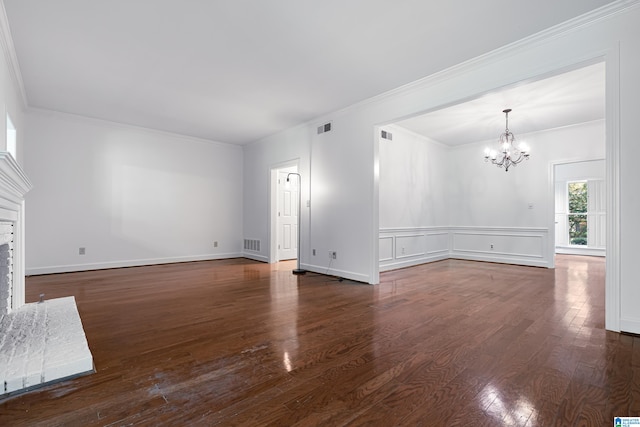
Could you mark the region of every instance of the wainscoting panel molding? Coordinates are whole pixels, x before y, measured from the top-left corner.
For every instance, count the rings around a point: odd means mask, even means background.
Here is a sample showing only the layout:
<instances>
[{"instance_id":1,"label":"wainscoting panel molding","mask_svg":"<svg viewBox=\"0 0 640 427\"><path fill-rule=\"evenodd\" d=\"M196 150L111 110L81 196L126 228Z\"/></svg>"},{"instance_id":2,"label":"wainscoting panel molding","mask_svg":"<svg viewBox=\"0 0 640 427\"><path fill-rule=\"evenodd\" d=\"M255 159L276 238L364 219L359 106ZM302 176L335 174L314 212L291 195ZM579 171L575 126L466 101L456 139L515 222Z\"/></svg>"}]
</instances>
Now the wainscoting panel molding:
<instances>
[{"instance_id":1,"label":"wainscoting panel molding","mask_svg":"<svg viewBox=\"0 0 640 427\"><path fill-rule=\"evenodd\" d=\"M550 257L554 254L546 254L549 234L548 228L495 227L416 227L414 228L383 228L379 230L380 264L380 271L387 271L440 260L450 258L544 267L552 266Z\"/></svg>"},{"instance_id":2,"label":"wainscoting panel molding","mask_svg":"<svg viewBox=\"0 0 640 427\"><path fill-rule=\"evenodd\" d=\"M392 228L380 229L379 236L380 260L380 271L385 271L408 267L449 258L449 230L445 227L417 227L415 228Z\"/></svg>"},{"instance_id":3,"label":"wainscoting panel molding","mask_svg":"<svg viewBox=\"0 0 640 427\"><path fill-rule=\"evenodd\" d=\"M450 256L452 258L535 266L546 267L551 265L546 251L549 234L547 228L491 227L451 227L452 241Z\"/></svg>"}]
</instances>

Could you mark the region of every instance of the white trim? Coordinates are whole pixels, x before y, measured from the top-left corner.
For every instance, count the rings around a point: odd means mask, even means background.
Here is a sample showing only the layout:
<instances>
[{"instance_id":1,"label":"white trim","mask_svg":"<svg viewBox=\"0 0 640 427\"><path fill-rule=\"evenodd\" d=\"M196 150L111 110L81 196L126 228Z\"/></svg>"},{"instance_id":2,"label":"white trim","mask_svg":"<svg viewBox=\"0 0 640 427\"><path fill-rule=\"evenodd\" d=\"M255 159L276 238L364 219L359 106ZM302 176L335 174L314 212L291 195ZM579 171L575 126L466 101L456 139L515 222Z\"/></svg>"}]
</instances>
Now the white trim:
<instances>
[{"instance_id":1,"label":"white trim","mask_svg":"<svg viewBox=\"0 0 640 427\"><path fill-rule=\"evenodd\" d=\"M360 282L363 282L370 285L368 275L353 272L345 270L341 270L329 267L329 268L321 266L310 264L301 263L301 268L308 271L324 275L329 275Z\"/></svg>"},{"instance_id":2,"label":"white trim","mask_svg":"<svg viewBox=\"0 0 640 427\"><path fill-rule=\"evenodd\" d=\"M394 249L394 237L392 236L383 236L379 237L378 241L383 240L391 240L391 256L387 258L380 258L380 256L378 256L379 260L379 263L382 263L386 261L393 261L395 256Z\"/></svg>"},{"instance_id":3,"label":"white trim","mask_svg":"<svg viewBox=\"0 0 640 427\"><path fill-rule=\"evenodd\" d=\"M621 262L620 258L621 250L620 225L620 133L620 47L618 42L615 46L610 48L605 54L606 80L606 144L605 164L607 201L606 206L606 246L607 254L605 268L605 329L617 332L621 331L621 279ZM639 332L640 328L635 328L635 332Z\"/></svg>"},{"instance_id":4,"label":"white trim","mask_svg":"<svg viewBox=\"0 0 640 427\"><path fill-rule=\"evenodd\" d=\"M174 263L200 261L239 258L248 258L247 254L239 253L213 254L209 254L193 256L170 257L132 260L127 260L104 262L69 265L39 267L27 269L25 274L29 276L57 273L75 272L96 270L131 267L153 265Z\"/></svg>"},{"instance_id":5,"label":"white trim","mask_svg":"<svg viewBox=\"0 0 640 427\"><path fill-rule=\"evenodd\" d=\"M509 227L487 226L450 226L448 230L457 231L464 231L473 232L476 234L499 233L511 233L511 235L521 235L521 233L548 233L548 228L542 227Z\"/></svg>"},{"instance_id":6,"label":"white trim","mask_svg":"<svg viewBox=\"0 0 640 427\"><path fill-rule=\"evenodd\" d=\"M241 257L249 259L256 261L267 263L270 263L269 259L267 256L256 253L247 252L243 252L241 256Z\"/></svg>"},{"instance_id":7,"label":"white trim","mask_svg":"<svg viewBox=\"0 0 640 427\"><path fill-rule=\"evenodd\" d=\"M619 331L625 331L635 333L640 330L640 319L634 318L620 318L619 323Z\"/></svg>"},{"instance_id":8,"label":"white trim","mask_svg":"<svg viewBox=\"0 0 640 427\"><path fill-rule=\"evenodd\" d=\"M4 4L4 0L0 0L0 43L2 47L11 77L17 89L24 108L27 108L29 104L28 99L15 49L15 48L6 11Z\"/></svg>"},{"instance_id":9,"label":"white trim","mask_svg":"<svg viewBox=\"0 0 640 427\"><path fill-rule=\"evenodd\" d=\"M13 280L10 292L10 298L7 312L20 308L25 304L25 251L24 247L25 237L25 210L24 195L32 188L32 184L11 154L7 152L0 152L0 212L3 216L3 220L14 221L14 235Z\"/></svg>"},{"instance_id":10,"label":"white trim","mask_svg":"<svg viewBox=\"0 0 640 427\"><path fill-rule=\"evenodd\" d=\"M411 267L419 265L443 260L450 259L449 253L447 252L437 255L433 255L417 258L410 259L388 263L383 264L385 265L380 265L380 271L383 272L390 271L403 268Z\"/></svg>"},{"instance_id":11,"label":"white trim","mask_svg":"<svg viewBox=\"0 0 640 427\"><path fill-rule=\"evenodd\" d=\"M549 163L548 180L549 188L548 186L549 210L548 218L549 230L549 249L550 253L572 254L572 252L566 251L561 246L556 246L555 225L556 208L555 207L555 166L568 164L585 162L607 160L600 157L581 157L579 158L574 158L554 161ZM598 256L604 256L605 250L602 250L602 255L592 254ZM553 262L552 269L555 265L555 260L553 258Z\"/></svg>"},{"instance_id":12,"label":"white trim","mask_svg":"<svg viewBox=\"0 0 640 427\"><path fill-rule=\"evenodd\" d=\"M380 283L380 271L379 250L380 252L379 240L380 236L379 231L379 213L380 209L379 200L379 193L380 149L381 133L382 127L374 125L373 129L374 135L373 142L373 168L372 185L370 189L372 194L371 219L371 234L370 255L369 253L370 263L368 283L376 285ZM395 255L395 249L392 249L394 257ZM395 245L392 242L392 247Z\"/></svg>"},{"instance_id":13,"label":"white trim","mask_svg":"<svg viewBox=\"0 0 640 427\"><path fill-rule=\"evenodd\" d=\"M453 227L447 226L417 226L415 227L388 227L380 228L379 231L381 233L409 233L418 231L425 232L431 232L440 231L446 234Z\"/></svg>"},{"instance_id":14,"label":"white trim","mask_svg":"<svg viewBox=\"0 0 640 427\"><path fill-rule=\"evenodd\" d=\"M538 32L529 36L495 49L482 55L470 59L383 93L335 111L320 118L307 122L307 126L330 117L337 117L369 105L378 103L390 98L400 97L426 87L439 84L458 77L470 74L489 63L498 62L511 55L519 54L525 49L538 47L567 34L603 20L625 13L631 8L640 7L640 0L618 0ZM379 128L426 112L439 110L468 100L476 98L482 94L472 94L468 96L449 103L444 103L428 110L413 112L405 116L397 117L390 121L383 123L377 123ZM547 72L539 70L532 70L530 78L539 78L547 76ZM590 55L584 58L570 60L566 65L580 64L594 57ZM520 79L514 82L506 82L498 87L523 81L527 79ZM563 69L563 65L559 64L556 69Z\"/></svg>"},{"instance_id":15,"label":"white trim","mask_svg":"<svg viewBox=\"0 0 640 427\"><path fill-rule=\"evenodd\" d=\"M552 268L554 251L549 252L545 243L549 238L549 230L543 227L452 226L447 227L443 226L422 226L412 227L380 228L377 240L392 239L392 251L391 258L378 259L379 271L387 271L451 258L541 267ZM513 251L486 249L484 243L493 242L494 237L509 237L524 238L532 242L539 241L540 253L521 253ZM425 252L398 255L395 247L398 239L404 237L424 237ZM479 247L456 248L454 237L458 235L486 236L486 241ZM429 238L435 236L447 236L447 246L433 250L427 250ZM539 243L531 244L531 248L536 248Z\"/></svg>"},{"instance_id":16,"label":"white trim","mask_svg":"<svg viewBox=\"0 0 640 427\"><path fill-rule=\"evenodd\" d=\"M640 0L617 0L608 4L519 40L503 46L484 54L452 66L378 95L374 96L321 116L282 131L278 131L241 145L249 146L283 133L297 129L310 127L315 130L314 123L331 121L337 117L349 113L354 110L392 98L413 92L427 85L433 85L471 72L485 65L487 61L495 61L501 59L506 55L519 53L526 48L544 44L562 35L616 15L626 13L629 9L640 6ZM403 117L397 117L387 122L378 124L375 128L375 141L378 141L380 128L404 119L425 113L426 111L418 111ZM427 111L433 111L471 99L477 98L478 93L450 104L445 103ZM545 72L534 72L533 77L545 76ZM570 65L583 62L583 60L570 61Z\"/></svg>"},{"instance_id":17,"label":"white trim","mask_svg":"<svg viewBox=\"0 0 640 427\"><path fill-rule=\"evenodd\" d=\"M587 247L565 246L556 246L554 251L558 254L579 255L591 256L595 256L606 257L606 248L591 248Z\"/></svg>"}]
</instances>

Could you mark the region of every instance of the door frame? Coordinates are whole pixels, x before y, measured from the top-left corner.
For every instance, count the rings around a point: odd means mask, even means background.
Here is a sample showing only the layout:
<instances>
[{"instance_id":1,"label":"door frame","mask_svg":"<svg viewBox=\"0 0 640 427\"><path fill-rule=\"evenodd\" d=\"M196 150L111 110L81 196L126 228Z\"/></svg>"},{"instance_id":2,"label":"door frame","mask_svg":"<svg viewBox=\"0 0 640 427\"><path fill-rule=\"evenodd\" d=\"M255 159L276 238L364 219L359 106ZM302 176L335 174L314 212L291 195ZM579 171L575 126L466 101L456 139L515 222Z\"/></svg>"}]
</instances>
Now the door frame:
<instances>
[{"instance_id":1,"label":"door frame","mask_svg":"<svg viewBox=\"0 0 640 427\"><path fill-rule=\"evenodd\" d=\"M555 194L555 189L556 167L562 165L594 161L604 161L605 165L605 193L609 192L609 187L606 181L606 173L607 161L606 157L589 157L555 161L550 163L550 183L551 205L553 208L553 212L549 224L549 231L550 241L554 244L549 249L553 251L549 253L553 253L551 269L555 266L556 245L555 222L556 205ZM570 253L570 255L583 255L602 256L598 253L591 253L587 250L579 253ZM608 230L608 224L609 220L607 211L606 222L608 223L604 230ZM603 141L603 146L606 146L606 141ZM605 258L606 256L606 243L605 245ZM606 195L607 199L609 197L607 193ZM608 243L608 239L604 240Z\"/></svg>"},{"instance_id":2,"label":"door frame","mask_svg":"<svg viewBox=\"0 0 640 427\"><path fill-rule=\"evenodd\" d=\"M269 226L269 246L268 263L274 263L278 262L278 252L277 248L278 236L277 224L278 192L278 172L282 169L295 168L298 173L299 171L299 158L298 158L274 164L272 164L269 171ZM297 221L301 221L300 217Z\"/></svg>"}]
</instances>

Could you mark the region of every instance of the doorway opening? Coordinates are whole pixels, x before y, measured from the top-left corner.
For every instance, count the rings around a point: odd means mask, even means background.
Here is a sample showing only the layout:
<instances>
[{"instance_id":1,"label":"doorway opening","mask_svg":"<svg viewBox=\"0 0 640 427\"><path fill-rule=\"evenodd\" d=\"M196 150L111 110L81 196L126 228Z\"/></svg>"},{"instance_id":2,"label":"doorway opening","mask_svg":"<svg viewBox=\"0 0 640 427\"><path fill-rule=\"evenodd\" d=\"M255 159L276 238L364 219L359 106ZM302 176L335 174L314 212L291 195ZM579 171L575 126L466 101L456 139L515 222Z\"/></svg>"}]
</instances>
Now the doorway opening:
<instances>
[{"instance_id":1,"label":"doorway opening","mask_svg":"<svg viewBox=\"0 0 640 427\"><path fill-rule=\"evenodd\" d=\"M599 252L607 251L607 278L605 283L606 329L618 330L619 311L616 307L619 295L610 258L616 258L618 242L609 218L616 215L618 205L615 200L617 136L613 124L618 113L613 102L617 97L613 78L617 65L617 56L613 55L563 68L535 79L410 116L400 117L392 122L379 124L375 129L377 183L379 204L376 272L430 261L441 256L479 260L519 258L514 264L537 265L521 261L538 257L549 268L554 268L556 248L555 233L554 164L596 159L606 164L606 179L601 182L600 199L606 208L606 217L599 218L603 234L598 237ZM531 160L512 174L494 177L482 161L483 148L493 141L501 124L494 118L502 108L513 108L517 113L517 137L534 139L536 147ZM396 188L415 190L421 197L402 197L403 206L394 201L397 194ZM494 211L501 193L510 195L510 202L499 213ZM393 133L393 140L387 141L380 131ZM584 138L598 139L586 147ZM503 250L497 242L508 243ZM491 188L501 188L499 192L490 192ZM402 165L403 169L393 168L394 164ZM487 129L495 134L486 135ZM420 250L413 250L409 243Z\"/></svg>"},{"instance_id":2,"label":"doorway opening","mask_svg":"<svg viewBox=\"0 0 640 427\"><path fill-rule=\"evenodd\" d=\"M555 219L555 254L579 255L606 256L606 206L605 159L599 159L553 164L553 172ZM601 144L604 148L604 139Z\"/></svg>"},{"instance_id":3,"label":"doorway opening","mask_svg":"<svg viewBox=\"0 0 640 427\"><path fill-rule=\"evenodd\" d=\"M273 263L288 260L296 260L298 255L298 232L299 228L298 207L300 192L300 183L298 179L287 179L290 173L298 173L298 160L276 165L271 170L271 224L270 253L269 262Z\"/></svg>"}]
</instances>

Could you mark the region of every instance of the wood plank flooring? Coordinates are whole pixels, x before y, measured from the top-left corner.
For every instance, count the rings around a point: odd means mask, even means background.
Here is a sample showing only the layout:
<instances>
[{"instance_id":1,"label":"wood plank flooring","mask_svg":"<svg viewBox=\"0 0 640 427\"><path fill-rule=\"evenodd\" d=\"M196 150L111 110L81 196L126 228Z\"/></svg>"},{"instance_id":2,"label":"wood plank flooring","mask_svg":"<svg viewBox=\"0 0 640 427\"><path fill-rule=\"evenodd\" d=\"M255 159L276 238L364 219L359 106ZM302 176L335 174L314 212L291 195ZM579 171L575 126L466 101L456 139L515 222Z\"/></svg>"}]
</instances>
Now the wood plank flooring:
<instances>
[{"instance_id":1,"label":"wood plank flooring","mask_svg":"<svg viewBox=\"0 0 640 427\"><path fill-rule=\"evenodd\" d=\"M640 338L604 331L604 258L557 256L557 269L549 269L449 260L381 274L381 285L370 286L314 274L292 276L293 261L272 265L241 259L177 264L31 277L27 279L27 301L36 301L41 292L48 299L74 294L98 373L64 382L0 401L0 426L254 425L295 426L381 425L422 426L609 426L614 416L640 416Z\"/></svg>"}]
</instances>

